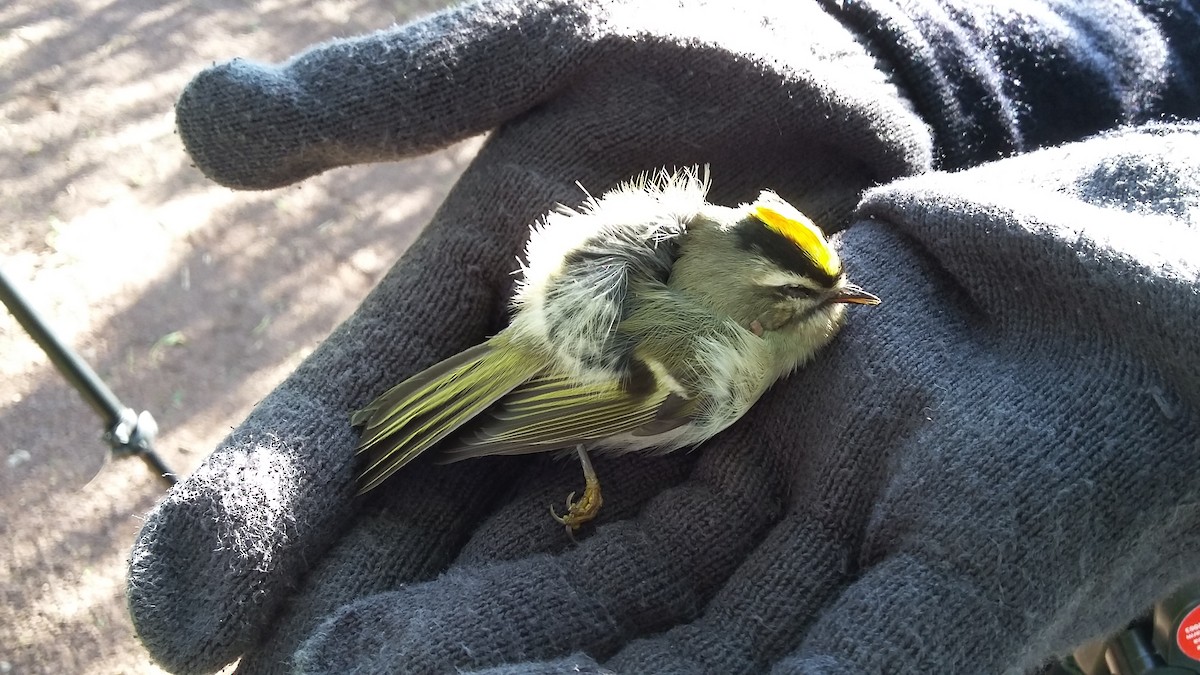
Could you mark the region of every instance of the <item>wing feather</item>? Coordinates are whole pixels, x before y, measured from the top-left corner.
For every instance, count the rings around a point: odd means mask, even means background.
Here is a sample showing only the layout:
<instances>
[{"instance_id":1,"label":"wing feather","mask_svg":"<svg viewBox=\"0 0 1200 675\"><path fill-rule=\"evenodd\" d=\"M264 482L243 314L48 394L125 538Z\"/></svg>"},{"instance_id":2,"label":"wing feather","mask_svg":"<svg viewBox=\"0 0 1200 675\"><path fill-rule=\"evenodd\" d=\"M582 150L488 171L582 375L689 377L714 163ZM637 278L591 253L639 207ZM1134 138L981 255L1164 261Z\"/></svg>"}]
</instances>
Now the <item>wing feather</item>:
<instances>
[{"instance_id":1,"label":"wing feather","mask_svg":"<svg viewBox=\"0 0 1200 675\"><path fill-rule=\"evenodd\" d=\"M427 450L453 433L544 367L539 358L524 358L497 348L490 342L465 351L438 364L389 390L353 417L365 428L357 452L366 457L359 479L360 494L376 487L388 477Z\"/></svg>"},{"instance_id":2,"label":"wing feather","mask_svg":"<svg viewBox=\"0 0 1200 675\"><path fill-rule=\"evenodd\" d=\"M495 409L487 412L480 420L484 422L473 435L463 438L457 446L447 449L442 459L447 462L493 454L522 454L570 447L578 444L628 433L654 421L671 393L660 385L647 395L635 396L616 384L580 384L564 377L536 379L516 389L501 399Z\"/></svg>"}]
</instances>

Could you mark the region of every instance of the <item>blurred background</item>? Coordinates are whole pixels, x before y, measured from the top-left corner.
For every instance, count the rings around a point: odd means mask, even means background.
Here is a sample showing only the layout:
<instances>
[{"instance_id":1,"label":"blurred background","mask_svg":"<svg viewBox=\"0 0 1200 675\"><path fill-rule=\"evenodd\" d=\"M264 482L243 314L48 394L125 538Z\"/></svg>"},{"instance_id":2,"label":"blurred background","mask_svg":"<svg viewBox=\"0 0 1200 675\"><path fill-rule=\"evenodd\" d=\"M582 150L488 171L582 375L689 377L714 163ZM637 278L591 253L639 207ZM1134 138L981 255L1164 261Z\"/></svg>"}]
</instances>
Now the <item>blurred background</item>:
<instances>
[{"instance_id":1,"label":"blurred background","mask_svg":"<svg viewBox=\"0 0 1200 675\"><path fill-rule=\"evenodd\" d=\"M158 0L9 0L0 8L0 265L68 344L78 350L128 407L152 412L161 427L156 448L180 476L194 469L225 434L350 312L416 236L479 146L477 139L419 159L385 165L340 169L295 186L264 192L234 192L207 181L190 163L174 131L173 102L192 74L213 63L237 56L278 62L314 43L389 27L434 11L446 3L435 0L262 0L257 2ZM107 464L101 423L6 311L0 314L0 537L6 543L0 555L0 673L159 673L138 643L124 605L125 560L144 513L161 497L164 485L136 458Z\"/></svg>"}]
</instances>

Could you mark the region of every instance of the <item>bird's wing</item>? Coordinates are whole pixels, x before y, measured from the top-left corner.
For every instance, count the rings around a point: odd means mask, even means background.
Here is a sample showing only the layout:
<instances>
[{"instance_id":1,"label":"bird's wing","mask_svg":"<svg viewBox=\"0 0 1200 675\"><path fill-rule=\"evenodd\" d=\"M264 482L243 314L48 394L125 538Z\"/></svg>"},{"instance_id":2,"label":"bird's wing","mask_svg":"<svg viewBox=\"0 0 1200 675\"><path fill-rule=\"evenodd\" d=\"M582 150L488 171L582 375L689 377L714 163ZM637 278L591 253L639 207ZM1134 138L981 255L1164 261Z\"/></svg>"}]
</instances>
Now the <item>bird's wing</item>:
<instances>
[{"instance_id":1,"label":"bird's wing","mask_svg":"<svg viewBox=\"0 0 1200 675\"><path fill-rule=\"evenodd\" d=\"M437 364L390 389L352 417L352 424L364 427L357 453L365 455L364 467L359 477L360 494L374 488L392 474L473 418L486 408L533 376L545 366L542 359L523 354L516 347L498 348L493 340L464 351Z\"/></svg>"},{"instance_id":2,"label":"bird's wing","mask_svg":"<svg viewBox=\"0 0 1200 675\"><path fill-rule=\"evenodd\" d=\"M579 374L622 370L631 356L636 343L617 329L630 313L640 287L665 287L679 252L678 238L685 235L689 224L704 207L706 183L695 171L672 177L666 175L622 187L587 201L577 209L562 207L536 225L528 243L521 280L514 298L516 331L536 342L553 345L561 369Z\"/></svg>"},{"instance_id":3,"label":"bird's wing","mask_svg":"<svg viewBox=\"0 0 1200 675\"><path fill-rule=\"evenodd\" d=\"M693 411L692 401L681 398L661 385L644 394L634 394L616 383L583 384L566 377L542 377L531 380L500 399L497 405L476 420L481 423L473 434L466 436L445 451L442 460L448 462L488 455L511 455L543 452L625 435L644 438L645 442L631 445L653 446L652 435L668 431L688 422Z\"/></svg>"}]
</instances>

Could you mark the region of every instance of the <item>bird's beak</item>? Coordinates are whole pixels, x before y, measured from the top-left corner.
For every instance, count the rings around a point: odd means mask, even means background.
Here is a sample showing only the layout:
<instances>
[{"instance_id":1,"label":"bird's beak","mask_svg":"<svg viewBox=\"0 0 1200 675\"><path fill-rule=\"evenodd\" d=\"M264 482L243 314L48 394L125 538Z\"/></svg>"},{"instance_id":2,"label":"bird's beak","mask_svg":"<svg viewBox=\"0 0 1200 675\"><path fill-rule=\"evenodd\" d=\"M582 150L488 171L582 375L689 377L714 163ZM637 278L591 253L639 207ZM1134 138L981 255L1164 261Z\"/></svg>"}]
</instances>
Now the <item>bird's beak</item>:
<instances>
[{"instance_id":1,"label":"bird's beak","mask_svg":"<svg viewBox=\"0 0 1200 675\"><path fill-rule=\"evenodd\" d=\"M881 302L880 298L853 284L846 284L840 288L829 298L829 302L836 303L847 303L867 305L877 305Z\"/></svg>"}]
</instances>

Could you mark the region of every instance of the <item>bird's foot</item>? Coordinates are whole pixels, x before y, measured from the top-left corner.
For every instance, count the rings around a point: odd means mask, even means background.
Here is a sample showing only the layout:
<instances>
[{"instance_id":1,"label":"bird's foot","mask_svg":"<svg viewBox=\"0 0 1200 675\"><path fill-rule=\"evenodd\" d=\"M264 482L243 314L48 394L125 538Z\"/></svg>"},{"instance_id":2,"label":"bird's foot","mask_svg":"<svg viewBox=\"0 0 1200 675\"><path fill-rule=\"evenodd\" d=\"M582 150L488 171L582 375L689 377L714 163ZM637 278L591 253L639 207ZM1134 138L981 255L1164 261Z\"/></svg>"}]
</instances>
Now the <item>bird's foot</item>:
<instances>
[{"instance_id":1,"label":"bird's foot","mask_svg":"<svg viewBox=\"0 0 1200 675\"><path fill-rule=\"evenodd\" d=\"M566 502L567 512L561 516L556 512L553 506L550 507L552 517L567 529L568 534L572 534L585 524L594 519L602 506L603 501L600 484L592 466L589 456L583 446L579 446L578 450L581 462L583 466L585 481L585 489L580 499L574 500L575 492L571 492L568 496Z\"/></svg>"}]
</instances>

